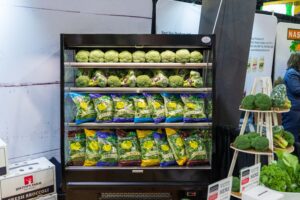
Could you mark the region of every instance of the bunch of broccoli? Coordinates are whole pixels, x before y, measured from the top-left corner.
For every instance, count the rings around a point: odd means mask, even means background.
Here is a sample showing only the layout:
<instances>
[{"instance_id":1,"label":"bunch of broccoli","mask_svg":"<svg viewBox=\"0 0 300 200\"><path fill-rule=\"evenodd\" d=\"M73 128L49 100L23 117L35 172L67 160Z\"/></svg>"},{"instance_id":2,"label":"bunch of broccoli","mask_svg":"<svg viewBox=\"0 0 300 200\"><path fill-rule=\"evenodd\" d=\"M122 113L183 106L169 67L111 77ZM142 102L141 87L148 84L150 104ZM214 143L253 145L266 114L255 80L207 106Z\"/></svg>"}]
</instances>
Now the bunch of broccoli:
<instances>
[{"instance_id":1,"label":"bunch of broccoli","mask_svg":"<svg viewBox=\"0 0 300 200\"><path fill-rule=\"evenodd\" d=\"M199 72L197 71L192 70L191 69L189 78L185 80L183 86L186 87L194 87L198 88L203 86L203 80Z\"/></svg>"},{"instance_id":2,"label":"bunch of broccoli","mask_svg":"<svg viewBox=\"0 0 300 200\"><path fill-rule=\"evenodd\" d=\"M232 180L232 186L231 191L234 192L240 192L240 178L238 177L234 177L233 175Z\"/></svg>"},{"instance_id":3,"label":"bunch of broccoli","mask_svg":"<svg viewBox=\"0 0 300 200\"><path fill-rule=\"evenodd\" d=\"M295 139L293 134L287 131L286 132L282 126L274 126L273 129L273 139L274 145L275 147L284 149L288 147L293 146L295 142Z\"/></svg>"},{"instance_id":4,"label":"bunch of broccoli","mask_svg":"<svg viewBox=\"0 0 300 200\"><path fill-rule=\"evenodd\" d=\"M251 110L271 110L272 106L272 102L270 97L268 95L261 93L259 93L255 95L248 95L245 97L243 99L241 103L241 108Z\"/></svg>"},{"instance_id":5,"label":"bunch of broccoli","mask_svg":"<svg viewBox=\"0 0 300 200\"><path fill-rule=\"evenodd\" d=\"M260 136L260 134L253 132L243 135L239 135L235 140L233 144L236 148L243 150L248 150L252 148L256 150L257 151L267 151L269 148L269 141L266 137L262 136Z\"/></svg>"}]
</instances>

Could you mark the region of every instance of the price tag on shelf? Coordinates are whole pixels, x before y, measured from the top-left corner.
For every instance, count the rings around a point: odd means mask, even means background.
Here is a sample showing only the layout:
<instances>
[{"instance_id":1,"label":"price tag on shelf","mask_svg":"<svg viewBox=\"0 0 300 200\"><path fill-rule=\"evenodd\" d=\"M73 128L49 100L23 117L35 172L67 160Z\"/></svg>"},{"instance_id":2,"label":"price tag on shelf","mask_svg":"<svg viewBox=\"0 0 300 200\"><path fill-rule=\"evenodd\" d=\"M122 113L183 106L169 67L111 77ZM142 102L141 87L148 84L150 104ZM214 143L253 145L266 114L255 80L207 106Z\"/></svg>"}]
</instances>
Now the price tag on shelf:
<instances>
[{"instance_id":1,"label":"price tag on shelf","mask_svg":"<svg viewBox=\"0 0 300 200\"><path fill-rule=\"evenodd\" d=\"M248 190L259 185L260 171L261 167L261 163L259 163L255 165L247 168L242 169L240 173L241 175L240 191L243 192Z\"/></svg>"},{"instance_id":2,"label":"price tag on shelf","mask_svg":"<svg viewBox=\"0 0 300 200\"><path fill-rule=\"evenodd\" d=\"M228 177L228 178L222 180L218 182L212 184L208 186L208 191L207 200L230 200L231 191L232 183L232 177Z\"/></svg>"}]
</instances>

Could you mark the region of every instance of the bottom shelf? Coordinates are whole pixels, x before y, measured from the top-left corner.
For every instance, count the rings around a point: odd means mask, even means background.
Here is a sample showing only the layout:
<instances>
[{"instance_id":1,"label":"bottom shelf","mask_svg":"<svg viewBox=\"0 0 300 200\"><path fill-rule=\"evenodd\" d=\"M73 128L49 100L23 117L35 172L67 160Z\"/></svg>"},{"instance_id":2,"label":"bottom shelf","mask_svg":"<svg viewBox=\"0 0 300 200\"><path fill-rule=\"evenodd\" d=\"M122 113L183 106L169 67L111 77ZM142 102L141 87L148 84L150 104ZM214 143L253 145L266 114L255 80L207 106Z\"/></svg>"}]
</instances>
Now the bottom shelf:
<instances>
[{"instance_id":1,"label":"bottom shelf","mask_svg":"<svg viewBox=\"0 0 300 200\"><path fill-rule=\"evenodd\" d=\"M231 192L231 196L232 196L236 198L241 199L242 198L242 194L238 192Z\"/></svg>"},{"instance_id":2,"label":"bottom shelf","mask_svg":"<svg viewBox=\"0 0 300 200\"><path fill-rule=\"evenodd\" d=\"M208 165L194 166L178 166L160 167L161 166L145 167L136 166L128 167L122 167L118 166L112 167L102 167L94 166L90 167L82 166L67 166L64 168L68 171L88 171L107 170L173 170L188 170L192 169L203 170L211 170L211 166L207 164Z\"/></svg>"}]
</instances>

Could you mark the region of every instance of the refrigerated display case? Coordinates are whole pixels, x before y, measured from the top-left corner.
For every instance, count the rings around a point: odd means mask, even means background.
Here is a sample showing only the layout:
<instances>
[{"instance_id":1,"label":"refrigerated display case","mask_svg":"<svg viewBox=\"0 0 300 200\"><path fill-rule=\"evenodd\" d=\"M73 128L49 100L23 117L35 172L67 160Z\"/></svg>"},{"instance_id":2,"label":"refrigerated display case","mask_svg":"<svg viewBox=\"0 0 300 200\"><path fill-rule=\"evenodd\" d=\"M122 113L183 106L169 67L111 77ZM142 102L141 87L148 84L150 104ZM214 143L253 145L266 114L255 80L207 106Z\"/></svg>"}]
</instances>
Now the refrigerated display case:
<instances>
[{"instance_id":1,"label":"refrigerated display case","mask_svg":"<svg viewBox=\"0 0 300 200\"><path fill-rule=\"evenodd\" d=\"M207 185L214 179L214 171L218 169L214 165L216 157L215 152L215 137L214 114L216 109L215 100L216 95L215 84L215 35L138 35L132 34L128 35L102 34L61 34L61 155L63 183L63 188L67 195L67 199L104 199L178 199L183 196L192 199L198 199L206 194ZM68 132L84 128L93 129L108 129L112 130L123 129L148 129L152 130L170 128L185 130L195 129L210 134L205 143L209 161L196 166L168 166L164 167L156 166L147 167L135 166L79 166L69 165L68 161L69 153ZM194 122L164 122L158 123L148 122L144 123L124 122L89 122L78 124L74 123L74 104L68 95L73 92L83 94L97 93L104 94L138 94L149 93L196 94L204 94L211 99L205 99L205 113L210 106L212 114L209 120ZM180 70L194 70L199 71L203 79L203 85L199 87L105 87L76 87L75 80L78 69L98 69L106 71L132 69L142 71L157 69L161 69L173 72ZM203 61L195 63L191 62L183 63L174 62L168 63L150 63L144 62L140 63L100 62L75 62L75 54L80 50L92 50L99 49L104 52L112 49L120 52L124 50L132 52L139 50L144 51L155 50L161 52L165 50L175 51L180 49L197 50L203 54Z\"/></svg>"}]
</instances>

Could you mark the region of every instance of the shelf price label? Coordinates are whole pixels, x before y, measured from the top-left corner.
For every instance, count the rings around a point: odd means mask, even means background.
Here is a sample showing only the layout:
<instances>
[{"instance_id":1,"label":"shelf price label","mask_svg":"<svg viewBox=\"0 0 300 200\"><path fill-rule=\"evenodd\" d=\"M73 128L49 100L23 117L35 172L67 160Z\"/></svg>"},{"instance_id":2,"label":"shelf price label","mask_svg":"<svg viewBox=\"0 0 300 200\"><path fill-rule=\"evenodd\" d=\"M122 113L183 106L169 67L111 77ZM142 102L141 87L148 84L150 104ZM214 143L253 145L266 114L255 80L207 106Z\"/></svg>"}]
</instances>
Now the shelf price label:
<instances>
[{"instance_id":1,"label":"shelf price label","mask_svg":"<svg viewBox=\"0 0 300 200\"><path fill-rule=\"evenodd\" d=\"M232 177L228 177L228 178L222 180L218 182L212 184L208 186L208 191L207 200L230 200L231 191L232 183Z\"/></svg>"},{"instance_id":2,"label":"shelf price label","mask_svg":"<svg viewBox=\"0 0 300 200\"><path fill-rule=\"evenodd\" d=\"M247 168L242 169L240 172L241 176L240 183L240 191L243 192L248 190L259 185L260 171L261 167L261 163L259 163L257 164Z\"/></svg>"}]
</instances>

